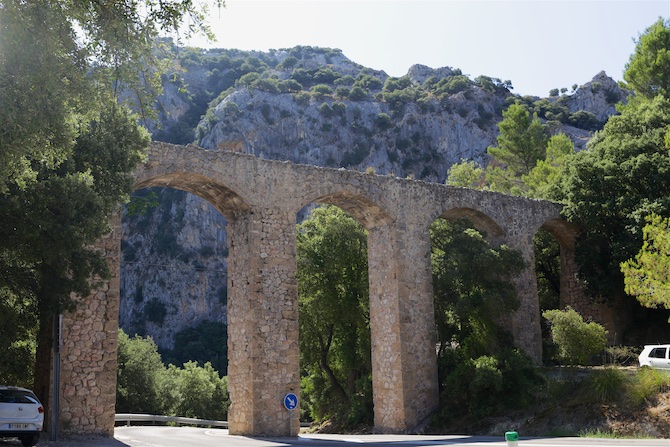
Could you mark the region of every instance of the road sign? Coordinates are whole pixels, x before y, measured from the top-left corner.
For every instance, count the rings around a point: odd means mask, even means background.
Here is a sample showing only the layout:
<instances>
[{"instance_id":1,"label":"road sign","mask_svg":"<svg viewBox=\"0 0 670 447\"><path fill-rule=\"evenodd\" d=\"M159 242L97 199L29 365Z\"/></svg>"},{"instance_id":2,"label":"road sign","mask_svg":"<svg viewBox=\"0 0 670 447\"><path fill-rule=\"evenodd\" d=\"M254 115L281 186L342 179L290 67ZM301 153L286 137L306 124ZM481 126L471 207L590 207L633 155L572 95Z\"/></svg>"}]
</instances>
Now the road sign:
<instances>
[{"instance_id":1,"label":"road sign","mask_svg":"<svg viewBox=\"0 0 670 447\"><path fill-rule=\"evenodd\" d=\"M295 409L298 405L298 397L293 393L289 393L285 396L284 401L284 405L287 410L291 411Z\"/></svg>"}]
</instances>

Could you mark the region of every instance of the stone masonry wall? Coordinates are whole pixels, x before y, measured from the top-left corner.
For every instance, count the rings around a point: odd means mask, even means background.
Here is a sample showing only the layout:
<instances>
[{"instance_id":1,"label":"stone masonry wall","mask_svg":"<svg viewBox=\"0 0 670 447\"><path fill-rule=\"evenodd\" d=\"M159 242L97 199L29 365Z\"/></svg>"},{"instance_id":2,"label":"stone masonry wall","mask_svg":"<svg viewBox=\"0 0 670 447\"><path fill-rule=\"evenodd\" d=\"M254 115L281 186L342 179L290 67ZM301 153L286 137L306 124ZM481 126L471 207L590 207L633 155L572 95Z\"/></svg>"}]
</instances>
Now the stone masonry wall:
<instances>
[{"instance_id":1,"label":"stone masonry wall","mask_svg":"<svg viewBox=\"0 0 670 447\"><path fill-rule=\"evenodd\" d=\"M115 408L119 303L119 289L121 222L119 213L111 221L112 232L96 244L104 251L110 265L111 279L90 296L80 301L75 312L64 315L62 332L60 402L60 424L62 432L80 434L101 434L107 436L113 436Z\"/></svg>"},{"instance_id":2,"label":"stone masonry wall","mask_svg":"<svg viewBox=\"0 0 670 447\"><path fill-rule=\"evenodd\" d=\"M167 186L191 192L210 202L229 220L229 310L229 385L232 402L229 419L231 433L247 435L289 435L288 413L282 406L283 397L287 392L299 393L298 305L295 272L295 214L310 203L331 203L342 208L368 229L371 337L373 365L373 393L376 431L384 432L410 431L437 407L438 395L434 318L430 264L429 225L438 217L451 218L466 217L491 232L495 239L522 250L529 261L528 269L516 280L523 304L512 320L516 343L537 362L541 362L541 340L531 237L549 220L558 229L560 206L552 203L390 177L265 160L241 154L156 143L150 146L147 162L138 169L136 187ZM76 432L111 434L113 427L116 351L116 332L118 325L118 240L113 233L106 245L116 275L108 286L83 302L78 312L68 317L64 358L63 384L67 401L60 418ZM291 433L297 433L298 417L294 417Z\"/></svg>"}]
</instances>

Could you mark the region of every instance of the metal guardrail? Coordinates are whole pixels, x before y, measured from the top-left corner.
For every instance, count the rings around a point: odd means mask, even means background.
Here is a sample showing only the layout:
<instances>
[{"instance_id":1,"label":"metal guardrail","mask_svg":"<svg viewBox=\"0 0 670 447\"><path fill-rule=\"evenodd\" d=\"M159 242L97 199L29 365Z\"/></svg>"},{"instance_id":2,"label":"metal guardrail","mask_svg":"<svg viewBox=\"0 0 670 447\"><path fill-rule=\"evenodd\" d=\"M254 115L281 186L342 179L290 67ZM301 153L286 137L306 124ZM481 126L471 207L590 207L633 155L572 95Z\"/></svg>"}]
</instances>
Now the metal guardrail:
<instances>
[{"instance_id":1,"label":"metal guardrail","mask_svg":"<svg viewBox=\"0 0 670 447\"><path fill-rule=\"evenodd\" d=\"M139 414L115 414L115 423L121 423L125 422L125 426L130 426L132 422L150 422L154 425L157 423L173 423L179 425L204 426L218 427L228 429L228 422L226 421L205 420L201 419L161 415ZM301 422L300 426L304 428L310 427L310 422Z\"/></svg>"},{"instance_id":2,"label":"metal guardrail","mask_svg":"<svg viewBox=\"0 0 670 447\"><path fill-rule=\"evenodd\" d=\"M115 423L120 423L125 422L125 425L130 426L132 422L150 422L154 424L159 423L173 423L179 425L210 426L215 427L228 428L228 421L223 421L207 420L192 418L159 415L141 414L115 414Z\"/></svg>"}]
</instances>

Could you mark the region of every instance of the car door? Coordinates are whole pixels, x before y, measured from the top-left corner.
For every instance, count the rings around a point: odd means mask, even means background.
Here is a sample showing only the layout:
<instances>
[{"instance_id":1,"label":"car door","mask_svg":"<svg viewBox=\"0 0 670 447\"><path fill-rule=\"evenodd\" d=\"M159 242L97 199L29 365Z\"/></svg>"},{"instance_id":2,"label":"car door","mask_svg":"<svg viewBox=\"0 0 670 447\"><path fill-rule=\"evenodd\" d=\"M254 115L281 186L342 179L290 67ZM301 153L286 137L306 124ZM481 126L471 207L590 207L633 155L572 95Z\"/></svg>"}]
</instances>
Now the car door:
<instances>
[{"instance_id":1,"label":"car door","mask_svg":"<svg viewBox=\"0 0 670 447\"><path fill-rule=\"evenodd\" d=\"M655 348L650 352L649 356L649 360L651 367L659 369L670 369L670 360L668 357L670 350L667 346L660 346Z\"/></svg>"}]
</instances>

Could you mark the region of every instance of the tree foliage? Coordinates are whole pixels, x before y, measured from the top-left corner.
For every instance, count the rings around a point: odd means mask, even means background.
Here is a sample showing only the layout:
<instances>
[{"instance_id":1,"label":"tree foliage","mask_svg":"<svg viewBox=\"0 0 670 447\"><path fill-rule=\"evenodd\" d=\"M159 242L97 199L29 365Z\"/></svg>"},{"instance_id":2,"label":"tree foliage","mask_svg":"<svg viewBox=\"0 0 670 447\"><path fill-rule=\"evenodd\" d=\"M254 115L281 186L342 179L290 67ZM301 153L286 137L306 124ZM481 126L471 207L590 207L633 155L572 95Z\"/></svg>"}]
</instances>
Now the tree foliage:
<instances>
[{"instance_id":1,"label":"tree foliage","mask_svg":"<svg viewBox=\"0 0 670 447\"><path fill-rule=\"evenodd\" d=\"M548 137L545 129L536 115L531 116L528 110L521 103L516 103L509 106L503 113L503 120L498 123L499 133L497 140L497 146L490 146L487 150L488 154L492 156L498 165L504 166L512 182L518 181L521 175L528 174L536 164L538 160L544 159Z\"/></svg>"},{"instance_id":2,"label":"tree foliage","mask_svg":"<svg viewBox=\"0 0 670 447\"><path fill-rule=\"evenodd\" d=\"M194 327L187 328L175 334L174 341L174 348L163 353L164 362L179 365L192 361L202 364L210 362L213 368L223 375L227 375L227 364L228 360L227 349L227 327L224 323L209 321L205 320Z\"/></svg>"},{"instance_id":3,"label":"tree foliage","mask_svg":"<svg viewBox=\"0 0 670 447\"><path fill-rule=\"evenodd\" d=\"M605 349L607 332L602 325L594 322L584 322L583 317L568 305L564 310L555 309L544 311L542 315L550 322L552 341L557 345L559 358L568 365L586 365L591 357Z\"/></svg>"},{"instance_id":4,"label":"tree foliage","mask_svg":"<svg viewBox=\"0 0 670 447\"><path fill-rule=\"evenodd\" d=\"M454 164L449 169L446 184L452 186L456 186L476 189L480 189L483 185L485 170L476 161L461 160L461 163Z\"/></svg>"},{"instance_id":5,"label":"tree foliage","mask_svg":"<svg viewBox=\"0 0 670 447\"><path fill-rule=\"evenodd\" d=\"M623 288L623 278L620 269L620 263L632 258L642 246L642 229L645 217L653 212L663 216L670 215L670 158L665 143L665 137L670 121L670 100L662 96L658 96L652 100L632 102L622 109L622 114L610 118L604 129L593 137L588 144L588 150L578 153L567 160L561 184L561 197L565 202L564 213L569 220L578 222L584 227L576 248L576 254L580 267L580 275L592 294L608 298Z\"/></svg>"},{"instance_id":6,"label":"tree foliage","mask_svg":"<svg viewBox=\"0 0 670 447\"><path fill-rule=\"evenodd\" d=\"M230 404L226 377L220 378L218 373L208 361L201 366L196 362L188 361L181 368L172 364L165 366L155 344L151 338L143 338L139 336L130 337L120 329L119 334L116 403L116 411L120 413L143 413L217 420L226 420L228 408Z\"/></svg>"},{"instance_id":7,"label":"tree foliage","mask_svg":"<svg viewBox=\"0 0 670 447\"><path fill-rule=\"evenodd\" d=\"M484 235L471 227L469 221L461 220L454 222L438 219L431 226L431 236L432 250L431 254L436 322L440 357L455 343L465 348L469 357L473 358L494 353L509 340L509 336L499 324L499 319L519 307L519 302L513 280L523 269L525 264L521 253L506 246L492 247L486 240Z\"/></svg>"},{"instance_id":8,"label":"tree foliage","mask_svg":"<svg viewBox=\"0 0 670 447\"><path fill-rule=\"evenodd\" d=\"M670 20L661 18L645 31L639 38L634 52L625 67L624 78L630 88L643 97L650 99L660 95L670 99Z\"/></svg>"},{"instance_id":9,"label":"tree foliage","mask_svg":"<svg viewBox=\"0 0 670 447\"><path fill-rule=\"evenodd\" d=\"M652 308L663 307L670 310L670 218L663 219L660 215L652 214L646 218L647 223L643 229L643 246L634 258L621 263L621 268L624 275L625 291L630 295L635 296L643 306Z\"/></svg>"},{"instance_id":10,"label":"tree foliage","mask_svg":"<svg viewBox=\"0 0 670 447\"><path fill-rule=\"evenodd\" d=\"M523 269L525 264L521 253L506 246L491 246L486 240L485 235L472 228L466 219L453 222L438 218L431 227L433 287L436 325L438 340L438 372L441 390L439 419L448 419L468 415L479 417L491 415L503 408L522 408L534 402L534 395L543 381L527 356L512 347L512 337L504 325L504 318L519 307L519 302L513 280Z\"/></svg>"},{"instance_id":11,"label":"tree foliage","mask_svg":"<svg viewBox=\"0 0 670 447\"><path fill-rule=\"evenodd\" d=\"M300 313L300 338L301 366L303 370L303 401L309 410L311 417L317 420L332 418L340 423L352 425L370 421L372 413L370 341L366 232L358 223L338 208L329 206L313 209L309 217L297 227L298 284Z\"/></svg>"},{"instance_id":12,"label":"tree foliage","mask_svg":"<svg viewBox=\"0 0 670 447\"><path fill-rule=\"evenodd\" d=\"M130 2L103 2L80 0L67 2L2 0L0 4L0 116L0 272L0 292L13 299L7 301L11 313L34 312L39 324L34 388L44 403L48 400L52 316L71 307L73 294L87 295L95 283L89 279L107 277L107 267L102 254L92 248L94 242L109 230L108 218L118 205L127 199L131 184L131 174L149 140L147 133L138 128L137 119L120 103L133 97L136 110L148 112L152 89L160 84L160 74L154 64L153 44L159 32L179 28L182 17L189 16L190 31L205 30L204 15L193 0L142 0ZM16 336L31 335L24 330Z\"/></svg>"},{"instance_id":13,"label":"tree foliage","mask_svg":"<svg viewBox=\"0 0 670 447\"><path fill-rule=\"evenodd\" d=\"M536 165L526 174L522 175L522 180L527 190L526 194L531 197L546 199L552 199L560 195L556 190L562 174L564 164L567 158L575 153L574 145L570 139L564 133L559 133L550 137L547 143L546 154L544 158L537 161Z\"/></svg>"}]
</instances>

